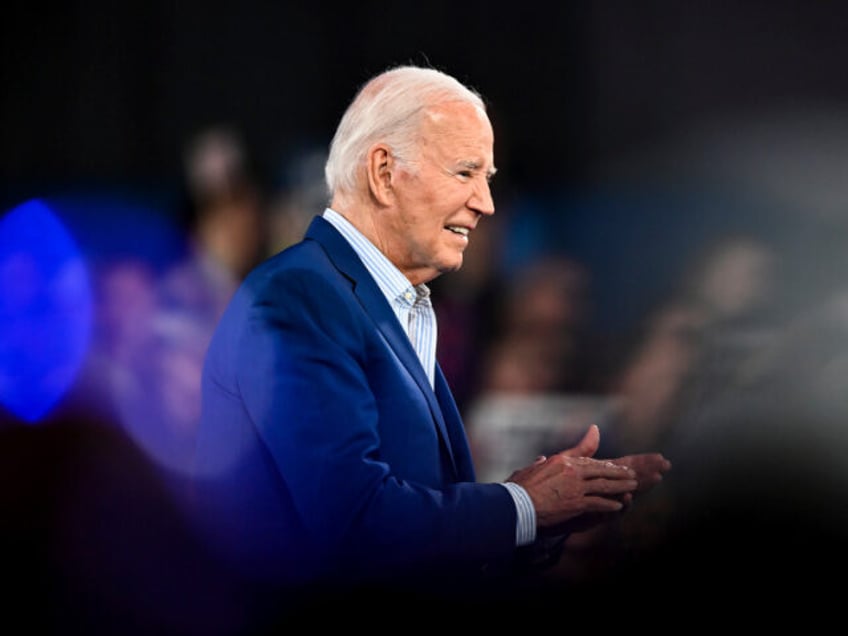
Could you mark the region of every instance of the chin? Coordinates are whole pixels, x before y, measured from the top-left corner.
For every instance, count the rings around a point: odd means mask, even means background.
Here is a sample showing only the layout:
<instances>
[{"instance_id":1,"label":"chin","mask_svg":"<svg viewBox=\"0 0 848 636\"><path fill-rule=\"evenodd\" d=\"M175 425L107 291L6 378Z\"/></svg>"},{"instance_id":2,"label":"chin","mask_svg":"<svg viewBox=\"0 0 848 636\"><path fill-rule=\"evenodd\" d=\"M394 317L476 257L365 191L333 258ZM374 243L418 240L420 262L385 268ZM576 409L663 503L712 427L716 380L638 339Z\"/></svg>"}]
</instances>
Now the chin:
<instances>
[{"instance_id":1,"label":"chin","mask_svg":"<svg viewBox=\"0 0 848 636\"><path fill-rule=\"evenodd\" d=\"M444 267L441 268L441 272L444 273L453 272L458 270L462 267L463 263L463 259L460 255L460 257L449 262L445 263Z\"/></svg>"}]
</instances>

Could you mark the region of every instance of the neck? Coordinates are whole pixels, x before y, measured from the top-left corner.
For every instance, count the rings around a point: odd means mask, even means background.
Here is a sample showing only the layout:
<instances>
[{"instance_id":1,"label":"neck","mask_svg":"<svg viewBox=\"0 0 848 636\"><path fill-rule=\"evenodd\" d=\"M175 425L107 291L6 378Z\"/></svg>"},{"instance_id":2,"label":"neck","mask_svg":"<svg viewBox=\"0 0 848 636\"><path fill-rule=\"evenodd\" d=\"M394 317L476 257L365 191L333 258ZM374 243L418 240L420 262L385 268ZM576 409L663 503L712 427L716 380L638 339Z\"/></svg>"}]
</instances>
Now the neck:
<instances>
[{"instance_id":1,"label":"neck","mask_svg":"<svg viewBox=\"0 0 848 636\"><path fill-rule=\"evenodd\" d=\"M380 233L374 221L375 217L374 205L360 201L358 197L350 195L337 195L333 197L330 207L342 216L355 227L379 249L388 256L387 247L381 239Z\"/></svg>"}]
</instances>

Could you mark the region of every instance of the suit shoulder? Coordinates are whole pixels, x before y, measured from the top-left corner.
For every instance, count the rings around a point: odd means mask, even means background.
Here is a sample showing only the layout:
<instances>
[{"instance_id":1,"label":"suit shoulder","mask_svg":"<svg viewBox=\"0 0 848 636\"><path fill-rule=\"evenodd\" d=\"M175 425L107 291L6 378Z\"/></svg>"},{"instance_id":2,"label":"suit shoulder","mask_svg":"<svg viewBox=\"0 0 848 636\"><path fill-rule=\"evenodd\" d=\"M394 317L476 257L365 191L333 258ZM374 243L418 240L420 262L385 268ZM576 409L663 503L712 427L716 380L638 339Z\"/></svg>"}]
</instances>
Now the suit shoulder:
<instances>
[{"instance_id":1,"label":"suit shoulder","mask_svg":"<svg viewBox=\"0 0 848 636\"><path fill-rule=\"evenodd\" d=\"M253 269L245 279L245 282L255 284L270 278L274 278L291 271L300 271L304 273L311 271L325 271L330 265L330 260L321 245L314 241L304 240L269 257Z\"/></svg>"},{"instance_id":2,"label":"suit shoulder","mask_svg":"<svg viewBox=\"0 0 848 636\"><path fill-rule=\"evenodd\" d=\"M278 294L284 290L309 296L321 290L325 293L330 288L335 288L339 291L349 289L352 283L335 266L332 260L322 246L316 241L304 240L268 258L249 273L241 285L240 294L254 299Z\"/></svg>"}]
</instances>

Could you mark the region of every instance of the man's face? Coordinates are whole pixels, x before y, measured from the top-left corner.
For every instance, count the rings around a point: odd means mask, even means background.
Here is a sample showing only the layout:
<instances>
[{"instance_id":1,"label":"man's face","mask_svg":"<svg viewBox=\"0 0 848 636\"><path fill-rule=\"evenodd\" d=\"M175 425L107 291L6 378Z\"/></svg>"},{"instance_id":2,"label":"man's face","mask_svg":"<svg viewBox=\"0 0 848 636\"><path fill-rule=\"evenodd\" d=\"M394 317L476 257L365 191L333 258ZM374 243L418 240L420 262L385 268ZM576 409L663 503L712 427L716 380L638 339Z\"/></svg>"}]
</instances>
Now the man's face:
<instances>
[{"instance_id":1,"label":"man's face","mask_svg":"<svg viewBox=\"0 0 848 636\"><path fill-rule=\"evenodd\" d=\"M380 233L386 254L413 284L424 283L445 272L459 269L472 232L482 215L490 215L495 212L488 182L495 172L493 161L493 130L485 113L471 104L460 102L451 102L430 110L422 126L420 144L420 155L411 171L405 168L395 170L392 183L396 205L386 213Z\"/></svg>"}]
</instances>

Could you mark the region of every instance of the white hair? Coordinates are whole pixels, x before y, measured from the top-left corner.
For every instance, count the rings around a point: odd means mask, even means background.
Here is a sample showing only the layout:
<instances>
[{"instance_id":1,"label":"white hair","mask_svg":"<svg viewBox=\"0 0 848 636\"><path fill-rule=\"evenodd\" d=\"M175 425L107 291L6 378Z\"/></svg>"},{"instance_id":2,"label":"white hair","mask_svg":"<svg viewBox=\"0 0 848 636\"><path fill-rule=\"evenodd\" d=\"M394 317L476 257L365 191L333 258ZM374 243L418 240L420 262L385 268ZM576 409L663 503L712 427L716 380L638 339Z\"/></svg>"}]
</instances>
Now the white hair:
<instances>
[{"instance_id":1,"label":"white hair","mask_svg":"<svg viewBox=\"0 0 848 636\"><path fill-rule=\"evenodd\" d=\"M473 104L485 112L485 104L480 94L451 76L436 69L413 66L397 66L374 77L362 86L342 117L331 143L325 169L325 178L331 197L337 192L353 192L356 188L359 169L364 165L368 150L374 143L383 142L389 146L397 161L409 166L417 157L418 132L423 114L428 107L451 101L461 101Z\"/></svg>"}]
</instances>

